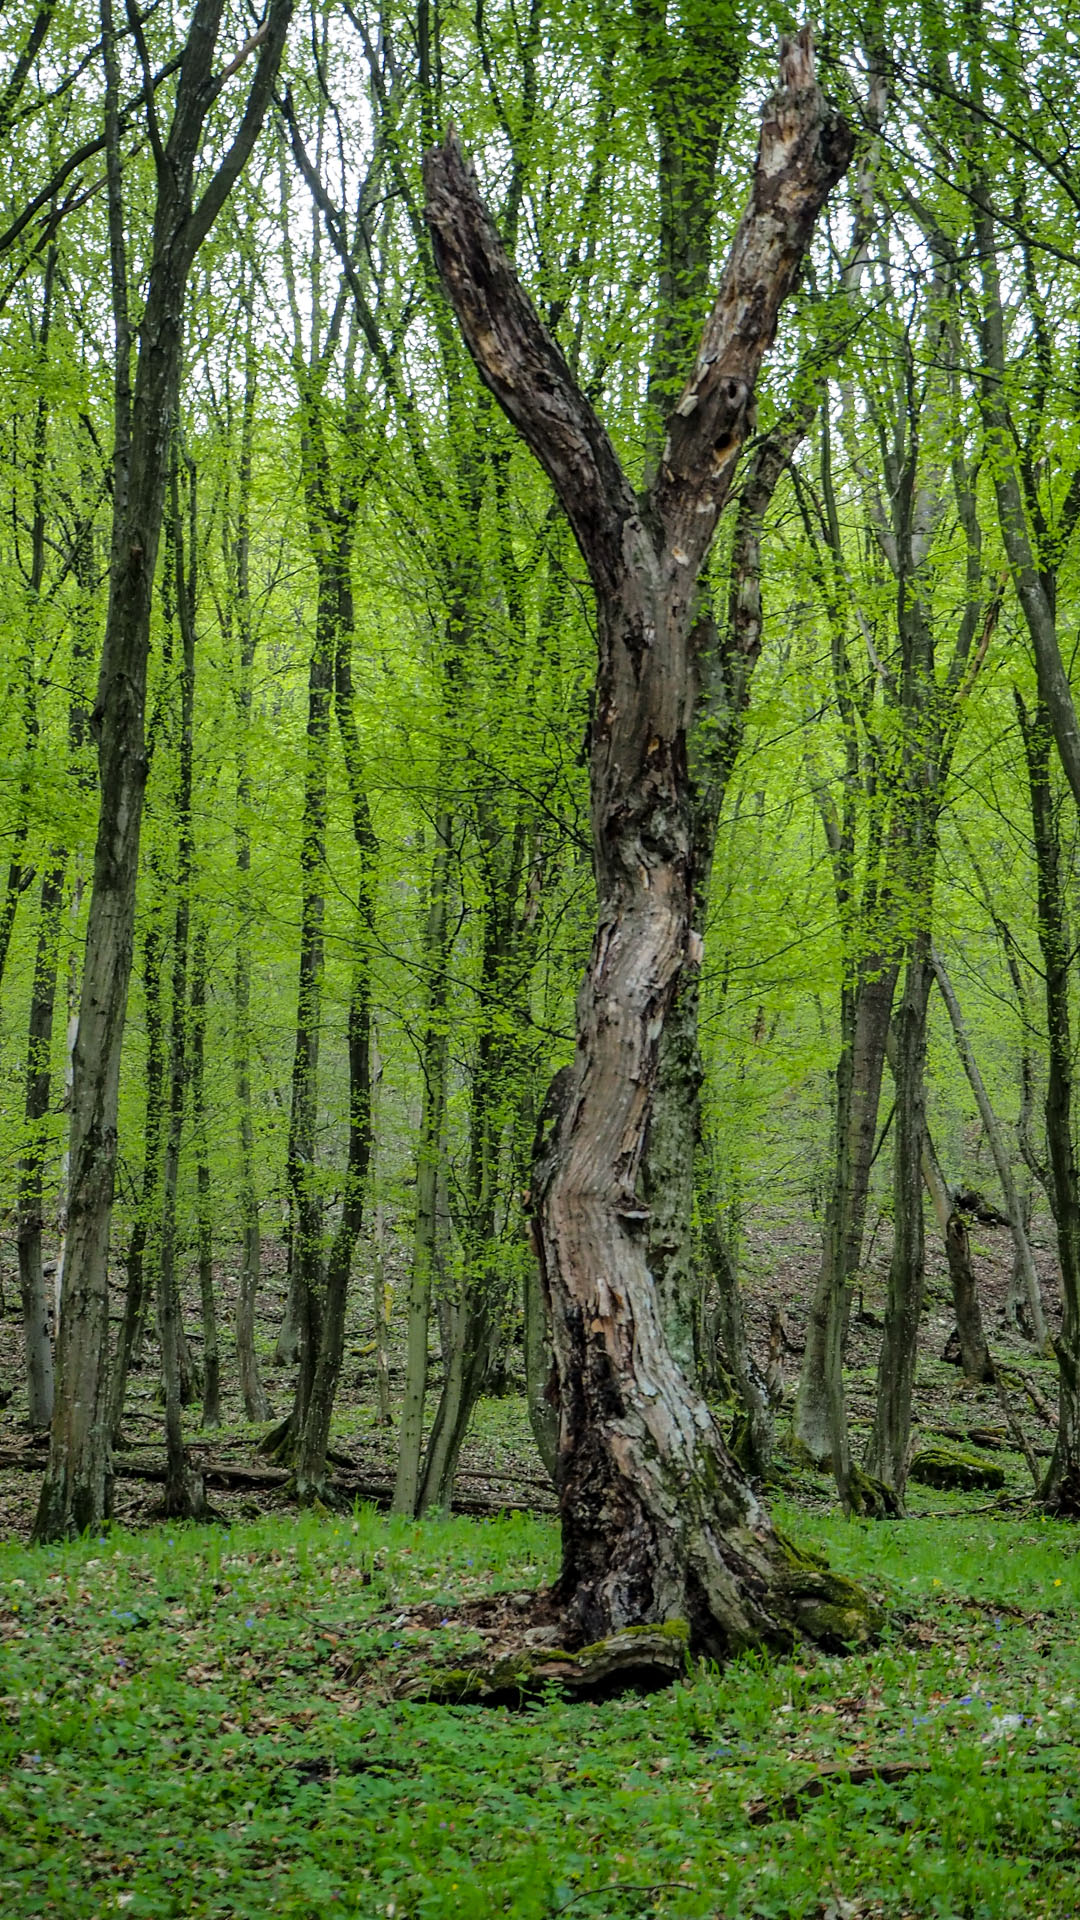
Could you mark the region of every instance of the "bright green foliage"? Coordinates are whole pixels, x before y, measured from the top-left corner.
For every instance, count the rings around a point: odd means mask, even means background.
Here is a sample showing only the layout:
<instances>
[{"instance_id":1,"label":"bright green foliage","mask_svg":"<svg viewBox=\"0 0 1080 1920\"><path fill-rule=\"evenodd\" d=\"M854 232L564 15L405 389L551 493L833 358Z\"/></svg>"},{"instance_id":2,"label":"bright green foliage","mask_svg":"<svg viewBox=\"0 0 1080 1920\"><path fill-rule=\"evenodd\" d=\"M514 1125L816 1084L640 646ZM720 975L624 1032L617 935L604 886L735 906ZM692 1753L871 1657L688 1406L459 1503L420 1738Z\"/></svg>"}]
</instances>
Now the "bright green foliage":
<instances>
[{"instance_id":1,"label":"bright green foliage","mask_svg":"<svg viewBox=\"0 0 1080 1920\"><path fill-rule=\"evenodd\" d=\"M557 1913L809 1920L833 1902L837 1913L949 1920L1059 1920L1080 1902L1075 1744L1080 1732L1080 1583L1068 1528L996 1517L865 1525L815 1519L811 1537L835 1566L884 1595L891 1624L873 1655L698 1667L671 1690L592 1706L552 1700L521 1712L394 1703L389 1683L423 1656L467 1649L470 1639L448 1625L420 1634L401 1625L402 1609L535 1585L554 1572L556 1536L538 1520L391 1524L364 1510L352 1521L308 1516L241 1527L90 1540L45 1554L3 1549L0 1894L10 1920L94 1920L117 1911L153 1920L410 1916L410 1920L552 1920ZM923 1767L891 1783L835 1781L787 1818L781 1803L821 1767L905 1761ZM785 1514L782 1523L810 1546L806 1515Z\"/></svg>"}]
</instances>

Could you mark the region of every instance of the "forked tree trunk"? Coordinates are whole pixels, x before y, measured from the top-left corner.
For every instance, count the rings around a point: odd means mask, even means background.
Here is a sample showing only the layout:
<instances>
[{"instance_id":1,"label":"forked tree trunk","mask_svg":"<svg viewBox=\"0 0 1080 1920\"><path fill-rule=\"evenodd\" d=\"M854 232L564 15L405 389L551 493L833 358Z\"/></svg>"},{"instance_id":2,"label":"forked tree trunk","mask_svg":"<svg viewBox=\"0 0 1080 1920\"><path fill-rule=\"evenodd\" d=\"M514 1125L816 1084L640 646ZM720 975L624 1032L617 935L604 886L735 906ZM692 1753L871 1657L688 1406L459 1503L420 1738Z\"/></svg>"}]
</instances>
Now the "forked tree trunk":
<instances>
[{"instance_id":1,"label":"forked tree trunk","mask_svg":"<svg viewBox=\"0 0 1080 1920\"><path fill-rule=\"evenodd\" d=\"M590 571L598 604L599 662L591 747L591 804L599 925L579 999L577 1059L549 1094L534 1173L533 1208L552 1321L561 1400L557 1479L564 1539L559 1594L569 1628L590 1641L632 1624L683 1617L697 1646L719 1653L750 1644L787 1645L800 1628L826 1639L858 1634L867 1621L864 1596L801 1564L780 1538L727 1450L710 1410L681 1373L665 1341L647 1255L648 1214L636 1189L658 1070L658 1046L684 967L693 966L694 838L686 748L695 678L690 638L697 611L697 582L747 429L755 379L822 203L850 160L851 136L816 89L809 32L781 43L781 89L766 108L751 204L738 231L690 381L671 415L655 481L640 503L603 428L517 282L455 138L425 158L428 211L440 273L482 377L544 465L559 494Z\"/></svg>"}]
</instances>

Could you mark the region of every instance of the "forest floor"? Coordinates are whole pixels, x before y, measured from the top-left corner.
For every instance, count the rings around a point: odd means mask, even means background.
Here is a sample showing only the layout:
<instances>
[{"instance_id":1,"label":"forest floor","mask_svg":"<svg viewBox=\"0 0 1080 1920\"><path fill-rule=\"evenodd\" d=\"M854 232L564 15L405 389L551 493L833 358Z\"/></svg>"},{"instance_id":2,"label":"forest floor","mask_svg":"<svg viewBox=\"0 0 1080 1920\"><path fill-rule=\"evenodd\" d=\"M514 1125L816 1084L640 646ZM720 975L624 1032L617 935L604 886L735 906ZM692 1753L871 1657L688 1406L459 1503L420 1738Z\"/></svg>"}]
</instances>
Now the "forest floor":
<instances>
[{"instance_id":1,"label":"forest floor","mask_svg":"<svg viewBox=\"0 0 1080 1920\"><path fill-rule=\"evenodd\" d=\"M150 1528L43 1550L0 1547L0 1908L5 1920L329 1920L337 1914L403 1920L880 1920L1068 1920L1080 1911L1080 1596L1075 1529L1027 1516L1018 1521L971 1513L880 1524L814 1516L780 1502L781 1522L884 1601L887 1625L877 1647L841 1658L803 1649L794 1658L695 1664L664 1691L589 1702L549 1695L526 1706L442 1706L402 1697L402 1684L432 1659L465 1659L483 1643L452 1614L462 1600L535 1589L557 1566L555 1524L526 1514L409 1524L362 1508L351 1518L309 1513L220 1526Z\"/></svg>"},{"instance_id":2,"label":"forest floor","mask_svg":"<svg viewBox=\"0 0 1080 1920\"><path fill-rule=\"evenodd\" d=\"M281 1486L214 1486L224 1525L151 1525L154 1483L120 1477L118 1525L108 1534L41 1551L26 1546L39 1475L14 1466L4 1472L0 1564L0 1912L5 1920L327 1920L338 1914L394 1920L652 1920L1066 1920L1080 1913L1080 1531L1037 1516L1022 1456L993 1444L977 1451L1006 1470L1004 1495L944 1493L912 1484L906 1521L849 1523L837 1515L828 1477L797 1472L772 1498L781 1525L872 1591L886 1609L880 1644L841 1659L804 1648L794 1658L691 1663L678 1683L652 1695L574 1702L552 1693L523 1707L439 1706L404 1694L436 1663L469 1661L486 1643L456 1608L504 1592L508 1608L555 1573L559 1538L550 1515L522 1510L416 1524L390 1519L359 1498L351 1516L287 1511ZM483 1402L460 1486L473 1505L550 1503L519 1395ZM944 1272L931 1269L916 1405L920 1439L1003 1426L993 1390L969 1388L940 1355L951 1326ZM777 1299L797 1346L816 1253L815 1236L749 1225L744 1260L754 1344L763 1354L768 1305ZM370 1289L360 1277L335 1449L366 1485L388 1485L394 1442L371 1418ZM1007 1234L979 1228L977 1258L991 1345L1054 1398L1050 1370L997 1322L1009 1271ZM230 1366L222 1429L194 1437L207 1458L256 1471L255 1432L240 1419ZM133 1383L127 1466L161 1458L151 1354ZM855 1424L869 1417L879 1327L853 1319L850 1385ZM268 1358L285 1287L280 1254L269 1248L259 1339ZM20 1378L14 1275L6 1260L0 1379ZM1045 1451L1052 1435L1017 1383L1010 1391L1031 1443ZM0 1458L27 1449L18 1392L5 1409ZM862 1309L881 1318L881 1250L871 1254ZM266 1368L275 1415L287 1411L289 1379ZM233 1283L222 1268L223 1323Z\"/></svg>"}]
</instances>

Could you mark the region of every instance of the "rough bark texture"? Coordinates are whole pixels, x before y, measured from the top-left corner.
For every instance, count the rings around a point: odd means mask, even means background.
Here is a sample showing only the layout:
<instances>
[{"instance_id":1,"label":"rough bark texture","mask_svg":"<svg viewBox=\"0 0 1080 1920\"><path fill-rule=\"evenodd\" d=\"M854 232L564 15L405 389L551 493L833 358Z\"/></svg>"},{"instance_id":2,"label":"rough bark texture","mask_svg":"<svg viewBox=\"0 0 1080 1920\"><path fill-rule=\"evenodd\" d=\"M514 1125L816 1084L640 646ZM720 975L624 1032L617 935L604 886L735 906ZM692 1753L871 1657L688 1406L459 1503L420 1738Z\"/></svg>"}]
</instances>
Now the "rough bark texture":
<instances>
[{"instance_id":1,"label":"rough bark texture","mask_svg":"<svg viewBox=\"0 0 1080 1920\"><path fill-rule=\"evenodd\" d=\"M606 434L517 283L455 139L425 158L428 211L440 273L482 377L550 474L588 565L598 604L599 665L591 748L591 804L599 925L579 998L577 1058L550 1095L534 1173L533 1198L560 1385L559 1494L564 1546L559 1591L571 1627L589 1642L633 1624L683 1618L695 1644L718 1653L751 1644L787 1645L796 1631L859 1633L866 1623L865 1600L791 1555L728 1452L710 1411L683 1376L665 1342L647 1252L648 1214L636 1187L656 1082L660 1038L684 968L693 965L694 851L686 741L695 692L691 635L697 611L696 584L747 428L754 382L821 205L850 158L850 134L826 108L815 82L809 34L782 43L781 89L767 105L750 205L737 232L691 378L670 417L654 483L643 507L621 469Z\"/></svg>"}]
</instances>

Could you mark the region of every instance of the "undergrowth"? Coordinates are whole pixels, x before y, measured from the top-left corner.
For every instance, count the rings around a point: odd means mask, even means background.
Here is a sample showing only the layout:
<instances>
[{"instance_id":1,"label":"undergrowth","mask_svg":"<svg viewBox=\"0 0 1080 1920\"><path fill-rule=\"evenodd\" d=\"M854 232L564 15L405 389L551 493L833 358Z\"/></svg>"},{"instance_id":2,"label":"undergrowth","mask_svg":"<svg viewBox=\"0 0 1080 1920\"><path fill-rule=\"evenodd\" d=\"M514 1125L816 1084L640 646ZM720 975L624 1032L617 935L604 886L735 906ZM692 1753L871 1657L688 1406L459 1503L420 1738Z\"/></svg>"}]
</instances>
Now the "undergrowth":
<instances>
[{"instance_id":1,"label":"undergrowth","mask_svg":"<svg viewBox=\"0 0 1080 1920\"><path fill-rule=\"evenodd\" d=\"M570 1705L555 1697L521 1711L397 1702L392 1684L409 1666L469 1646L450 1618L423 1635L405 1624L402 1609L541 1584L557 1564L555 1529L529 1517L410 1525L374 1515L284 1517L243 1526L118 1533L47 1551L0 1547L0 1912L6 1920L236 1920L387 1916L392 1920L696 1917L1053 1920L1080 1913L1080 1666L1077 1534L1065 1526L958 1512L954 1518L867 1525L783 1510L782 1524L886 1599L890 1626L868 1655L694 1665L681 1684L649 1697ZM852 1781L844 1771L877 1764L893 1775Z\"/></svg>"}]
</instances>

